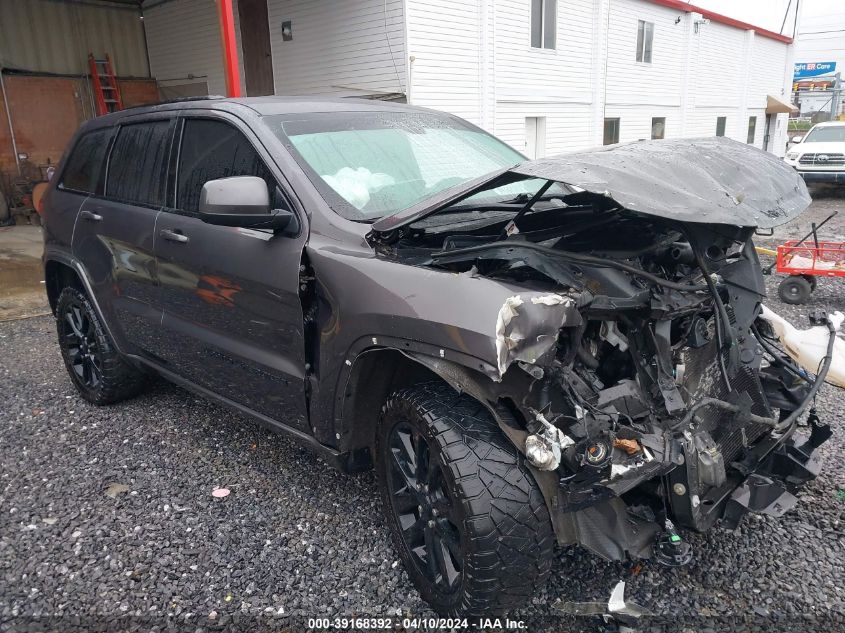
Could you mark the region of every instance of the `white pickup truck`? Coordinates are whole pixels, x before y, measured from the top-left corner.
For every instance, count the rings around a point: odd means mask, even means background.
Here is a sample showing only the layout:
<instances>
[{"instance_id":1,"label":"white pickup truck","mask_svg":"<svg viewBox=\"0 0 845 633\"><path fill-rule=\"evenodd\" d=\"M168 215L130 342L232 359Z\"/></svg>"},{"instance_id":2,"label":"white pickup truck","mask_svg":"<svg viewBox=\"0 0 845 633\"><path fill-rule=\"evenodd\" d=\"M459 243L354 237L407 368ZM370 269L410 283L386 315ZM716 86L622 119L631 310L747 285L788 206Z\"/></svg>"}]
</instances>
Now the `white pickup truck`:
<instances>
[{"instance_id":1,"label":"white pickup truck","mask_svg":"<svg viewBox=\"0 0 845 633\"><path fill-rule=\"evenodd\" d=\"M795 136L792 140L795 144L790 147L785 158L785 162L797 170L807 183L816 182L845 183L845 121L831 121L817 124L804 136Z\"/></svg>"}]
</instances>

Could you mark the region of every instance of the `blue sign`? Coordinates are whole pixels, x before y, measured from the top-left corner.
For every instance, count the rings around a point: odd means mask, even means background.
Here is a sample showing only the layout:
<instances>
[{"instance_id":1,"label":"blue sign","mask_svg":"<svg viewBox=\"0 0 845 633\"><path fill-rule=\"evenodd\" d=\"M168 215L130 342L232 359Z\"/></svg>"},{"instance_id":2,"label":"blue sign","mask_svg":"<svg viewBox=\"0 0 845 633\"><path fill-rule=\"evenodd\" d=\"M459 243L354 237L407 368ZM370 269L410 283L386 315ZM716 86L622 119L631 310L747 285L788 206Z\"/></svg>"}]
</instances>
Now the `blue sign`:
<instances>
[{"instance_id":1,"label":"blue sign","mask_svg":"<svg viewBox=\"0 0 845 633\"><path fill-rule=\"evenodd\" d=\"M809 62L807 63L796 63L794 66L794 79L797 79L813 77L835 73L836 67L836 62Z\"/></svg>"}]
</instances>

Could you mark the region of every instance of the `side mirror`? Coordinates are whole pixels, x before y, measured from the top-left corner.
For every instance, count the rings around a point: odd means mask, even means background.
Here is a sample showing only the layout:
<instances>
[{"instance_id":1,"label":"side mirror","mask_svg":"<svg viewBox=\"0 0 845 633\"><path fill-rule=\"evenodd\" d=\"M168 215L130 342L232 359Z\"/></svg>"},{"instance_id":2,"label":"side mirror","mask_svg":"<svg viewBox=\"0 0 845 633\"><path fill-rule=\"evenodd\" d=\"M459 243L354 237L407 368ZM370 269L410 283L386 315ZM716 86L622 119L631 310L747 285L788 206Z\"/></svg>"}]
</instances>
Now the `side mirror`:
<instances>
[{"instance_id":1,"label":"side mirror","mask_svg":"<svg viewBox=\"0 0 845 633\"><path fill-rule=\"evenodd\" d=\"M792 137L791 141L794 143L800 143L803 141L804 137L803 135L797 135Z\"/></svg>"},{"instance_id":2,"label":"side mirror","mask_svg":"<svg viewBox=\"0 0 845 633\"><path fill-rule=\"evenodd\" d=\"M204 222L215 225L249 228L259 228L279 230L287 228L296 219L293 212L281 209L271 210L270 195L266 182L262 178L254 176L236 176L208 181L202 187L199 204L199 217Z\"/></svg>"}]
</instances>

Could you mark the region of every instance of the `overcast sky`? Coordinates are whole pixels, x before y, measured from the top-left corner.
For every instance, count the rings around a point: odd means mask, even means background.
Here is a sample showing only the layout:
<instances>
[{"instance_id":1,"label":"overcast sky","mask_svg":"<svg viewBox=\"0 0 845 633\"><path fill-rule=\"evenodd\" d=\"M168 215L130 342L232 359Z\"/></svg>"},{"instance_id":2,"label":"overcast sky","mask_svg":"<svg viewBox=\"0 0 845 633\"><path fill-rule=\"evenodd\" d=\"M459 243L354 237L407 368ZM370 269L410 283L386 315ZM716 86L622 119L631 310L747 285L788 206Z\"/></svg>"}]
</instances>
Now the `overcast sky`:
<instances>
[{"instance_id":1,"label":"overcast sky","mask_svg":"<svg viewBox=\"0 0 845 633\"><path fill-rule=\"evenodd\" d=\"M801 21L796 45L795 62L816 62L833 61L837 62L837 69L845 74L845 0L801 0ZM775 32L780 32L788 8L789 14L783 29L784 34L791 35L796 1L782 0L693 0L692 4L732 17Z\"/></svg>"},{"instance_id":2,"label":"overcast sky","mask_svg":"<svg viewBox=\"0 0 845 633\"><path fill-rule=\"evenodd\" d=\"M780 32L784 17L788 7L790 12L783 33L791 35L796 1L782 0L693 0L693 4L709 9L772 31ZM830 28L845 28L845 0L800 0L802 8L802 24L801 31L806 31L809 27L822 21ZM839 26L833 26L834 22Z\"/></svg>"}]
</instances>

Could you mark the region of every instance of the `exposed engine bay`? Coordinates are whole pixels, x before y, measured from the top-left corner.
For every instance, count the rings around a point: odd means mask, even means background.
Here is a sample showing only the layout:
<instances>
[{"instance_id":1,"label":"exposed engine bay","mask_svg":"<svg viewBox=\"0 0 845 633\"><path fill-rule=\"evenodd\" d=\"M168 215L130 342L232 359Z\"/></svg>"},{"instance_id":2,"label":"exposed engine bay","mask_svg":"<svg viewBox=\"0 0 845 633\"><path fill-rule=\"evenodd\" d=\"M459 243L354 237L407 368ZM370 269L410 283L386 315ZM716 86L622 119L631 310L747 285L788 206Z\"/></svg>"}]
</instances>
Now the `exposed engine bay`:
<instances>
[{"instance_id":1,"label":"exposed engine bay","mask_svg":"<svg viewBox=\"0 0 845 633\"><path fill-rule=\"evenodd\" d=\"M691 554L674 526L706 531L719 520L734 528L747 510L781 515L795 504L795 487L815 477L820 467L817 449L831 434L812 408L806 421L810 433L794 433L829 370L837 328L822 314L814 325L824 330L827 353L814 367L802 367L785 353L762 309L766 291L752 237L760 225L737 210L735 224L722 216L709 223L695 221L687 214L642 209L622 192L591 185L602 164L578 181L564 180L566 160L550 159L529 163L442 204L437 210L373 234L381 256L412 265L517 283L526 290L507 299L489 322L495 328L497 373L465 388L502 412L498 423L530 463L545 496L560 543L579 543L609 560L653 556L667 565L685 564ZM789 215L810 201L802 184L788 183L771 204ZM530 178L534 184L527 191L503 200L484 196ZM752 202L734 193L733 207ZM778 224L777 211L759 216ZM650 194L665 204L659 189Z\"/></svg>"}]
</instances>

